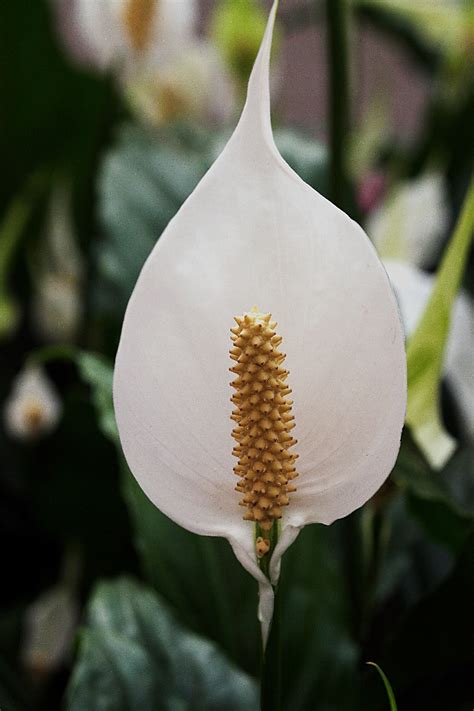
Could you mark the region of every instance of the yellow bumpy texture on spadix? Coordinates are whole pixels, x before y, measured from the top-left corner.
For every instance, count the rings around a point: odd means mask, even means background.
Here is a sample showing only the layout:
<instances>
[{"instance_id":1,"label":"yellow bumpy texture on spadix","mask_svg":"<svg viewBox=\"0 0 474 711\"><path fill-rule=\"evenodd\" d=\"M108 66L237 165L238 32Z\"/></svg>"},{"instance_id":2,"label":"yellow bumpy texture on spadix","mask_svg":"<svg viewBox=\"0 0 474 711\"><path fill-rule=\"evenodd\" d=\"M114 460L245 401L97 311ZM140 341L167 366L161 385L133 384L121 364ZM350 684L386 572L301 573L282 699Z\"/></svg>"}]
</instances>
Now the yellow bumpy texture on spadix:
<instances>
[{"instance_id":1,"label":"yellow bumpy texture on spadix","mask_svg":"<svg viewBox=\"0 0 474 711\"><path fill-rule=\"evenodd\" d=\"M233 471L240 478L235 490L243 495L240 504L248 509L243 519L255 522L264 533L270 531L274 522L282 517L282 507L289 505L289 494L296 490L291 481L296 478L295 461L298 455L289 451L297 441L290 434L295 425L291 408L292 402L287 396L292 392L286 383L288 372L282 366L286 356L277 349L283 339L275 332L276 324L270 314L264 314L255 309L236 319L237 326L231 329L233 345L229 354L236 363L230 370L238 376L231 384L237 392L230 398L236 407L231 416L237 425L231 433L238 444L232 452L239 460ZM257 554L260 558L268 549L266 539L257 539Z\"/></svg>"}]
</instances>

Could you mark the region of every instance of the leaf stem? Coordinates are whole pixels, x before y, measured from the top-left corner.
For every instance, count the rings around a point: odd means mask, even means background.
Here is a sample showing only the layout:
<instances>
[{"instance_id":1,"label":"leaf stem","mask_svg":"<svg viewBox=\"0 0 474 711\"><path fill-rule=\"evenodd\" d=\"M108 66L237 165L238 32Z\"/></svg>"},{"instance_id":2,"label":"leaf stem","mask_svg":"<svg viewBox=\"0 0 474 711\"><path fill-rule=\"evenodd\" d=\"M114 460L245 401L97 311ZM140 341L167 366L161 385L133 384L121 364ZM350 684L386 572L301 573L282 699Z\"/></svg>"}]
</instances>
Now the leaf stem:
<instances>
[{"instance_id":1,"label":"leaf stem","mask_svg":"<svg viewBox=\"0 0 474 711\"><path fill-rule=\"evenodd\" d=\"M367 662L368 665L372 666L376 669L380 676L383 682L386 691L390 706L390 711L398 711L397 705L392 687L387 677L379 665L373 662Z\"/></svg>"},{"instance_id":2,"label":"leaf stem","mask_svg":"<svg viewBox=\"0 0 474 711\"><path fill-rule=\"evenodd\" d=\"M267 645L262 655L261 684L261 694L260 701L261 711L280 711L282 707L281 700L281 675L282 663L280 627L281 625L280 596L278 588L274 587L274 593L275 597L274 610Z\"/></svg>"},{"instance_id":3,"label":"leaf stem","mask_svg":"<svg viewBox=\"0 0 474 711\"><path fill-rule=\"evenodd\" d=\"M280 711L281 707L281 651L280 624L280 596L276 585L273 589L275 598L273 615L266 647L262 652L261 679L261 711ZM256 538L263 537L270 541L270 550L258 560L259 567L269 579L269 569L270 561L277 543L279 531L278 521L275 520L269 532L265 532L256 524Z\"/></svg>"},{"instance_id":4,"label":"leaf stem","mask_svg":"<svg viewBox=\"0 0 474 711\"><path fill-rule=\"evenodd\" d=\"M347 153L347 140L350 117L348 53L349 8L347 0L326 0L327 34L327 54L329 81L329 102L330 154L330 199L342 209L348 210L348 201L349 195L346 157Z\"/></svg>"}]
</instances>

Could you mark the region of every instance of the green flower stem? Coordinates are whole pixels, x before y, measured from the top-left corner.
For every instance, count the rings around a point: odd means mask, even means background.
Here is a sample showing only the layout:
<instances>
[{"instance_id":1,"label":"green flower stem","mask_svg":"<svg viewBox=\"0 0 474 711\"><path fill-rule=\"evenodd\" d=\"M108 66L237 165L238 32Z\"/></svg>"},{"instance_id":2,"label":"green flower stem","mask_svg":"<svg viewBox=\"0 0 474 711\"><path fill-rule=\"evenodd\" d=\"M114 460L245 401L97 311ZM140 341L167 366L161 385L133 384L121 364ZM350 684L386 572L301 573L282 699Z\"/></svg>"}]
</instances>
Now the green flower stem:
<instances>
[{"instance_id":1,"label":"green flower stem","mask_svg":"<svg viewBox=\"0 0 474 711\"><path fill-rule=\"evenodd\" d=\"M281 700L281 683L282 655L280 629L281 624L280 597L278 588L274 586L275 603L268 641L262 656L261 683L261 694L260 701L261 711L281 711L282 707Z\"/></svg>"},{"instance_id":2,"label":"green flower stem","mask_svg":"<svg viewBox=\"0 0 474 711\"><path fill-rule=\"evenodd\" d=\"M329 118L330 140L330 199L341 209L348 210L349 190L349 184L347 166L347 141L350 117L348 54L349 7L348 0L326 0L327 32L327 55L329 79Z\"/></svg>"},{"instance_id":3,"label":"green flower stem","mask_svg":"<svg viewBox=\"0 0 474 711\"><path fill-rule=\"evenodd\" d=\"M281 707L281 650L280 627L280 597L276 585L273 589L275 598L274 610L267 645L262 654L261 681L261 711L279 711ZM269 564L278 540L279 529L278 522L274 521L272 528L269 532L265 532L256 524L256 538L262 536L270 541L270 548L268 553L259 559L259 567L269 579Z\"/></svg>"}]
</instances>

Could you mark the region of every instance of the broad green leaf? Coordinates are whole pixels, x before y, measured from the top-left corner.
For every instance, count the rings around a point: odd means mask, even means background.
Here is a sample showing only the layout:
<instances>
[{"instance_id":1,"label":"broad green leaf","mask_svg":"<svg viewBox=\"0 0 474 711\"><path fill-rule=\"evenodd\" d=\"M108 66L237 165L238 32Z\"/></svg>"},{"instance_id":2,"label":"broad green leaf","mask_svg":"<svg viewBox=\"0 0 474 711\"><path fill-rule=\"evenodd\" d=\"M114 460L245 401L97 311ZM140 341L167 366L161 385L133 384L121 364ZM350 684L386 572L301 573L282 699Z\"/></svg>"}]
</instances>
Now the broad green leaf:
<instances>
[{"instance_id":1,"label":"broad green leaf","mask_svg":"<svg viewBox=\"0 0 474 711\"><path fill-rule=\"evenodd\" d=\"M398 711L396 702L394 694L391 686L389 681L387 677L379 665L373 662L368 662L367 664L374 667L379 674L383 682L386 691L390 706L390 711Z\"/></svg>"},{"instance_id":2,"label":"broad green leaf","mask_svg":"<svg viewBox=\"0 0 474 711\"><path fill-rule=\"evenodd\" d=\"M258 694L255 683L226 659L214 644L191 633L180 625L162 601L144 586L130 579L123 578L110 582L99 583L88 606L85 627L81 635L78 658L67 693L67 711L184 711L256 710Z\"/></svg>"},{"instance_id":3,"label":"broad green leaf","mask_svg":"<svg viewBox=\"0 0 474 711\"><path fill-rule=\"evenodd\" d=\"M99 419L99 423L104 435L117 444L118 442L118 434L113 407L112 392L112 383L113 373L112 364L105 357L91 353L79 351L76 356L76 360L81 376L92 388L92 400L97 412Z\"/></svg>"},{"instance_id":4,"label":"broad green leaf","mask_svg":"<svg viewBox=\"0 0 474 711\"><path fill-rule=\"evenodd\" d=\"M454 451L455 443L444 430L441 419L439 399L439 389L446 343L449 332L452 307L460 285L473 233L474 217L474 185L471 185L452 238L439 268L434 288L423 316L408 343L407 350L408 376L408 405L406 419L415 440L435 468L441 468Z\"/></svg>"},{"instance_id":5,"label":"broad green leaf","mask_svg":"<svg viewBox=\"0 0 474 711\"><path fill-rule=\"evenodd\" d=\"M311 525L304 528L283 559L280 588L281 604L281 629L285 662L283 669L283 708L298 711L309 709L352 711L357 687L357 668L359 661L359 647L351 635L350 602L346 592L346 584L338 530L339 524L333 526Z\"/></svg>"},{"instance_id":6,"label":"broad green leaf","mask_svg":"<svg viewBox=\"0 0 474 711\"><path fill-rule=\"evenodd\" d=\"M103 433L118 447L122 469L122 492L132 522L135 543L145 575L154 588L168 600L180 614L180 618L194 630L218 641L231 657L248 670L256 672L258 663L259 633L256 615L257 592L255 583L236 560L227 542L222 539L197 536L180 527L165 516L147 498L130 472L121 454L112 401L112 364L101 356L79 351L74 357L82 377L92 387L92 400L96 409L99 425ZM234 634L236 626L241 630L241 635Z\"/></svg>"},{"instance_id":7,"label":"broad green leaf","mask_svg":"<svg viewBox=\"0 0 474 711\"><path fill-rule=\"evenodd\" d=\"M146 577L156 590L166 598L180 614L180 618L194 630L217 641L226 652L245 669L257 673L260 635L256 613L257 609L257 588L255 582L243 569L235 558L228 543L224 539L199 536L191 533L177 525L157 509L145 495L123 461L122 490L131 518L136 545Z\"/></svg>"},{"instance_id":8,"label":"broad green leaf","mask_svg":"<svg viewBox=\"0 0 474 711\"><path fill-rule=\"evenodd\" d=\"M474 671L474 636L472 632L472 601L474 597L474 558L473 553L474 538L472 534L466 541L462 552L452 571L437 588L425 596L401 618L395 613L390 616L384 649L377 660L389 678L395 694L402 708L411 708L462 711L472 706L472 675ZM384 709L385 695L378 680L371 674L366 674L364 682L361 709Z\"/></svg>"},{"instance_id":9,"label":"broad green leaf","mask_svg":"<svg viewBox=\"0 0 474 711\"><path fill-rule=\"evenodd\" d=\"M401 489L405 491L409 509L414 517L422 526L431 539L443 545L450 550L455 553L462 549L467 537L474 528L474 515L467 510L455 500L445 482L440 477L438 473L431 471L426 461L405 433L400 453L393 474L394 480Z\"/></svg>"},{"instance_id":10,"label":"broad green leaf","mask_svg":"<svg viewBox=\"0 0 474 711\"><path fill-rule=\"evenodd\" d=\"M99 272L110 291L109 298L110 308L123 310L145 260L164 228L193 189L206 170L210 163L203 151L189 140L189 136L166 130L159 132L127 126L121 130L117 143L106 157L99 178L99 211L106 235L97 254Z\"/></svg>"}]
</instances>

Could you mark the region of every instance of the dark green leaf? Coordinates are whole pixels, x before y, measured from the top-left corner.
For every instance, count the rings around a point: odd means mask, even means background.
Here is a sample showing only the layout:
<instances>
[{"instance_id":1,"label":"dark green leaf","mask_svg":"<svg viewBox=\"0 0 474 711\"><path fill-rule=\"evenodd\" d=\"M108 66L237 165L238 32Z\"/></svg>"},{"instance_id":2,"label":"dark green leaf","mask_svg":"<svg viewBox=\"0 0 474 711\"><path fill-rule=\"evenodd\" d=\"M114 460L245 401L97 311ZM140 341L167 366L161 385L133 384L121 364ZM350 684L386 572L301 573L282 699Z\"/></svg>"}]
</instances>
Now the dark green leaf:
<instances>
[{"instance_id":1,"label":"dark green leaf","mask_svg":"<svg viewBox=\"0 0 474 711\"><path fill-rule=\"evenodd\" d=\"M474 516L466 510L454 499L442 478L438 473L431 471L426 461L405 431L403 443L393 476L397 484L406 491L408 505L416 519L424 528L431 538L454 552L459 551L474 526Z\"/></svg>"},{"instance_id":2,"label":"dark green leaf","mask_svg":"<svg viewBox=\"0 0 474 711\"><path fill-rule=\"evenodd\" d=\"M97 412L99 420L99 424L105 436L111 439L114 443L118 443L118 434L113 407L112 392L112 388L113 372L112 365L105 357L95 354L82 351L78 351L75 357L81 376L92 388L92 400Z\"/></svg>"},{"instance_id":3,"label":"dark green leaf","mask_svg":"<svg viewBox=\"0 0 474 711\"><path fill-rule=\"evenodd\" d=\"M348 711L353 708L354 696L357 692L357 668L359 653L358 647L351 635L349 601L345 592L344 572L337 540L337 531L322 525L312 525L304 528L285 556L282 567L281 591L284 662L283 669L284 707L293 711L310 709Z\"/></svg>"},{"instance_id":4,"label":"dark green leaf","mask_svg":"<svg viewBox=\"0 0 474 711\"><path fill-rule=\"evenodd\" d=\"M467 709L469 700L472 706L472 680L474 673L474 638L471 609L474 596L474 535L466 540L462 554L451 573L443 583L413 606L400 623L392 627L390 637L386 642L384 653L377 657L390 680L401 708L432 709L436 711ZM386 708L378 680L373 681L373 675L367 675L362 708L376 711Z\"/></svg>"},{"instance_id":5,"label":"dark green leaf","mask_svg":"<svg viewBox=\"0 0 474 711\"><path fill-rule=\"evenodd\" d=\"M198 632L214 639L245 669L255 672L258 664L259 630L256 614L257 588L255 581L244 571L225 540L198 536L180 527L159 511L144 494L120 454L122 465L122 492L129 511L134 531L135 543L145 575L157 591L173 604L185 623ZM112 403L112 364L101 356L79 351L75 357L82 377L92 387L92 398L103 433L113 441L121 452ZM243 634L235 635L236 625Z\"/></svg>"},{"instance_id":6,"label":"dark green leaf","mask_svg":"<svg viewBox=\"0 0 474 711\"><path fill-rule=\"evenodd\" d=\"M97 587L89 605L85 629L81 636L79 656L67 693L67 711L157 711L193 711L250 710L258 708L256 686L250 678L227 661L215 645L191 633L179 625L162 601L143 586L129 579L123 578L113 582L102 583Z\"/></svg>"},{"instance_id":7,"label":"dark green leaf","mask_svg":"<svg viewBox=\"0 0 474 711\"><path fill-rule=\"evenodd\" d=\"M159 511L148 499L124 463L123 474L123 492L130 513L135 534L135 542L146 576L156 590L172 603L183 621L193 629L219 642L229 655L247 670L256 674L260 641L260 632L256 614L257 604L257 585L236 559L227 541L223 539L198 536L180 527Z\"/></svg>"}]
</instances>

